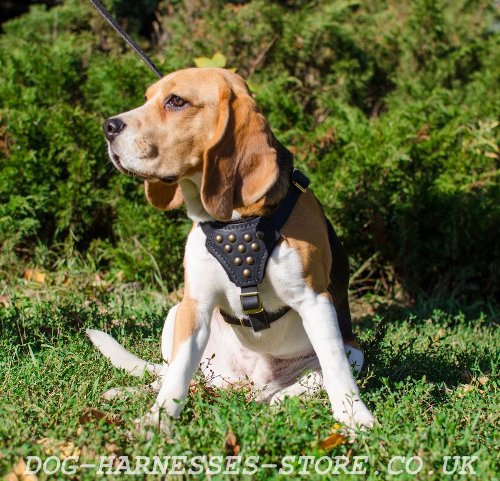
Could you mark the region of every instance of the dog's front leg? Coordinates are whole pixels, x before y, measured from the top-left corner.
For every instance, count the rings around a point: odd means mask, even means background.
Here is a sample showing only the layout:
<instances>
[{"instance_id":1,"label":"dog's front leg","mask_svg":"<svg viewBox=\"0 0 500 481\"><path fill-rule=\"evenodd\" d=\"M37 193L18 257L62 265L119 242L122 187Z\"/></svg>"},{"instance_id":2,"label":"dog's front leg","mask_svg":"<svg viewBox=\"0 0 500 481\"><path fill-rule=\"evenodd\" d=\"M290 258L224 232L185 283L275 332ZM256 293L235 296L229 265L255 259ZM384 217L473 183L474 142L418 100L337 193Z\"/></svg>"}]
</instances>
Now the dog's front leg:
<instances>
[{"instance_id":1,"label":"dog's front leg","mask_svg":"<svg viewBox=\"0 0 500 481\"><path fill-rule=\"evenodd\" d=\"M338 324L336 312L328 291L320 294L314 293L295 307L302 319L305 330L318 357L322 370L324 385L331 403L334 417L348 426L353 427L359 426L372 427L374 419L372 415L360 398L359 391L355 381L345 352L342 338Z\"/></svg>"},{"instance_id":2,"label":"dog's front leg","mask_svg":"<svg viewBox=\"0 0 500 481\"><path fill-rule=\"evenodd\" d=\"M182 409L182 402L187 396L191 380L200 363L209 338L210 330L210 323L213 307L203 305L185 297L179 305L175 314L175 320L172 351L167 373L164 379L156 400L146 418L142 420L141 424L159 426L162 431L168 432L169 417L178 417Z\"/></svg>"}]
</instances>

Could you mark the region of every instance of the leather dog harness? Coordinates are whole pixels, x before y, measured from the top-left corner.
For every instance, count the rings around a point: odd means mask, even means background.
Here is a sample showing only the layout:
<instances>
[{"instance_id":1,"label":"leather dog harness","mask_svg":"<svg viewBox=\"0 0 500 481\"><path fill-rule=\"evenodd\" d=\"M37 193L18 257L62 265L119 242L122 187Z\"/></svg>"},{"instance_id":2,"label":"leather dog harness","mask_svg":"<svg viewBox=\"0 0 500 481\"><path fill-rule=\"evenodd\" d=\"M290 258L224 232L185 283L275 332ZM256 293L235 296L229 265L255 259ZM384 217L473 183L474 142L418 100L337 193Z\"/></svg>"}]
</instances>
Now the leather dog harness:
<instances>
[{"instance_id":1,"label":"leather dog harness","mask_svg":"<svg viewBox=\"0 0 500 481\"><path fill-rule=\"evenodd\" d=\"M252 328L256 332L269 328L271 323L279 319L290 310L290 306L285 306L276 312L268 313L263 309L258 289L264 278L267 261L281 236L280 230L290 215L301 193L305 192L310 182L304 174L295 169L292 174L292 183L286 196L272 215L267 217L262 216L228 222L203 222L199 224L206 236L206 246L208 250L219 262L225 270L229 278L236 286L241 288L240 297L244 313L249 317L238 319L220 310L225 322Z\"/></svg>"}]
</instances>

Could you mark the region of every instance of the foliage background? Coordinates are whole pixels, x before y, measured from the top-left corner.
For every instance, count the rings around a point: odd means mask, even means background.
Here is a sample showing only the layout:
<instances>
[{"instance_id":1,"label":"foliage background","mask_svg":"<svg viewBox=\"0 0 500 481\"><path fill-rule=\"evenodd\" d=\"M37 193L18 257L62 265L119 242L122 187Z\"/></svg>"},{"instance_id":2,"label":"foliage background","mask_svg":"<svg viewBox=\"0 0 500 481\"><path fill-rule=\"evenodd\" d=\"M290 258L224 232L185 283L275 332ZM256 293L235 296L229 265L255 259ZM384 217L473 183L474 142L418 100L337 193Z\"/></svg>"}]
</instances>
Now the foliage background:
<instances>
[{"instance_id":1,"label":"foliage background","mask_svg":"<svg viewBox=\"0 0 500 481\"><path fill-rule=\"evenodd\" d=\"M312 177L313 187L351 254L353 273L351 287L355 293L398 295L410 300L422 294L469 300L499 297L500 203L498 180L499 55L499 16L493 0L337 1L271 1L225 2L214 0L156 1L108 0L106 4L166 72L193 65L194 59L223 52L229 65L246 77L278 137L295 153L296 163ZM21 272L28 264L50 270L62 269L76 257L125 280L157 285L173 291L183 279L180 270L184 238L189 227L183 212L158 213L146 205L141 184L114 171L107 158L100 124L107 117L141 103L146 86L154 80L135 55L131 53L85 1L69 0L56 7L33 6L29 13L3 24L0 46L0 210L1 270Z\"/></svg>"},{"instance_id":2,"label":"foliage background","mask_svg":"<svg viewBox=\"0 0 500 481\"><path fill-rule=\"evenodd\" d=\"M353 297L351 307L361 306L354 329L366 353L366 365L358 380L363 398L378 420L374 430L331 450L328 455L369 456L368 481L388 478L387 465L392 456L422 456L426 468L416 476L403 473L397 480L451 479L443 473L443 456L477 456L475 480L498 478L498 358L499 230L498 145L499 17L494 0L326 1L106 0L106 4L165 71L193 65L196 58L206 57L203 62L225 61L248 79L258 101L280 139L295 153L296 163L312 177L314 188L351 254ZM1 1L0 20L17 15L35 3L30 12L1 25L0 50L0 477L9 472L27 455L67 457L76 454L91 464L101 455L233 455L260 455L262 463L279 463L283 454L324 456L320 441L331 434L333 419L325 392L307 400L292 398L276 410L247 400L245 390L213 390L200 379L170 437L133 435L135 422L151 406L155 395L146 388L152 377L133 378L112 366L83 335L84 327L104 330L141 358L161 362L159 343L167 309L179 299L183 244L189 225L183 212L161 213L147 206L141 184L114 171L107 158L101 127L104 118L142 103L144 89L155 79L84 0ZM108 402L101 396L105 389L134 385L135 393ZM275 470L263 469L252 480L283 479ZM71 479L95 480L95 471L81 471ZM393 297L413 304L384 302Z\"/></svg>"}]
</instances>

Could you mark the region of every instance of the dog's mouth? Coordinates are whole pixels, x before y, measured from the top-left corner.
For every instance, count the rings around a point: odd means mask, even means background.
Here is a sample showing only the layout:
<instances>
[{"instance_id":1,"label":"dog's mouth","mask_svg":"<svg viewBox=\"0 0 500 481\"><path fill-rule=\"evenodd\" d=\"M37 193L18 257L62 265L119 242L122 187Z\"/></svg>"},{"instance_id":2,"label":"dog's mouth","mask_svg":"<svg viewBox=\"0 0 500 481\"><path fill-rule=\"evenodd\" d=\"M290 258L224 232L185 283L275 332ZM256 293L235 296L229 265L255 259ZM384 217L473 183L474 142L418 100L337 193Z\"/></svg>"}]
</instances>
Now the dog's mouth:
<instances>
[{"instance_id":1,"label":"dog's mouth","mask_svg":"<svg viewBox=\"0 0 500 481\"><path fill-rule=\"evenodd\" d=\"M137 178L144 180L156 179L168 184L175 184L178 180L178 176L170 176L160 177L139 172L128 169L123 166L121 162L120 157L116 154L110 149L110 155L113 163L118 170L122 173L130 177Z\"/></svg>"},{"instance_id":2,"label":"dog's mouth","mask_svg":"<svg viewBox=\"0 0 500 481\"><path fill-rule=\"evenodd\" d=\"M179 181L177 176L165 176L167 177L163 177L159 178L161 181L167 184L174 184Z\"/></svg>"},{"instance_id":3,"label":"dog's mouth","mask_svg":"<svg viewBox=\"0 0 500 481\"><path fill-rule=\"evenodd\" d=\"M120 157L116 154L114 152L110 152L113 163L118 170L122 173L129 176L134 177L140 175L132 171L127 169L121 164Z\"/></svg>"},{"instance_id":4,"label":"dog's mouth","mask_svg":"<svg viewBox=\"0 0 500 481\"><path fill-rule=\"evenodd\" d=\"M130 177L137 178L141 180L148 179L152 177L148 175L134 170L132 170L124 167L121 161L120 156L115 153L110 147L108 151L111 158L112 162L117 169L122 173Z\"/></svg>"}]
</instances>

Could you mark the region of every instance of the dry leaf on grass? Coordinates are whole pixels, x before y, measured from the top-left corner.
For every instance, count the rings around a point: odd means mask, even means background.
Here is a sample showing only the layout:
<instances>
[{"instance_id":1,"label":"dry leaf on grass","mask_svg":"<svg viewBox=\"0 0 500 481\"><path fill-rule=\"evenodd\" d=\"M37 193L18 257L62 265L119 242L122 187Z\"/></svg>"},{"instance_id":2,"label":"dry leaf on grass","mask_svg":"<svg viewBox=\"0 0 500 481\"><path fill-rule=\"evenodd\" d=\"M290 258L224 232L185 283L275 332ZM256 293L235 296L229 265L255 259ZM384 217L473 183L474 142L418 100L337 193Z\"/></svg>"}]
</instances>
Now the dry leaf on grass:
<instances>
[{"instance_id":1,"label":"dry leaf on grass","mask_svg":"<svg viewBox=\"0 0 500 481\"><path fill-rule=\"evenodd\" d=\"M212 398L216 398L220 397L220 395L215 388L206 385L195 381L191 381L189 389L189 395L192 396L200 392L203 400L208 400Z\"/></svg>"},{"instance_id":2,"label":"dry leaf on grass","mask_svg":"<svg viewBox=\"0 0 500 481\"><path fill-rule=\"evenodd\" d=\"M40 284L44 284L46 281L46 273L43 272L37 269L33 269L29 268L24 271L24 276L23 274L24 279L28 282L34 282Z\"/></svg>"},{"instance_id":3,"label":"dry leaf on grass","mask_svg":"<svg viewBox=\"0 0 500 481\"><path fill-rule=\"evenodd\" d=\"M38 478L32 474L25 474L26 470L26 465L24 459L20 458L16 464L12 469L10 473L9 472L5 478L5 481L37 481Z\"/></svg>"},{"instance_id":4,"label":"dry leaf on grass","mask_svg":"<svg viewBox=\"0 0 500 481\"><path fill-rule=\"evenodd\" d=\"M466 396L468 394L466 393L472 392L476 389L475 386L474 386L470 384L463 384L457 387L457 396L461 398Z\"/></svg>"},{"instance_id":5,"label":"dry leaf on grass","mask_svg":"<svg viewBox=\"0 0 500 481\"><path fill-rule=\"evenodd\" d=\"M332 428L332 434L323 439L320 443L321 448L324 450L329 450L347 442L348 438L339 433L342 428L341 424L334 424Z\"/></svg>"},{"instance_id":6,"label":"dry leaf on grass","mask_svg":"<svg viewBox=\"0 0 500 481\"><path fill-rule=\"evenodd\" d=\"M446 336L446 332L443 328L439 328L438 332L432 337L432 341L435 342L439 341L441 339Z\"/></svg>"},{"instance_id":7,"label":"dry leaf on grass","mask_svg":"<svg viewBox=\"0 0 500 481\"><path fill-rule=\"evenodd\" d=\"M9 297L1 295L0 296L0 306L5 307L5 308L9 307Z\"/></svg>"},{"instance_id":8,"label":"dry leaf on grass","mask_svg":"<svg viewBox=\"0 0 500 481\"><path fill-rule=\"evenodd\" d=\"M104 419L106 424L121 425L124 421L117 415L110 415L103 412L97 409L93 408L87 408L79 418L79 423L82 424L97 422Z\"/></svg>"},{"instance_id":9,"label":"dry leaf on grass","mask_svg":"<svg viewBox=\"0 0 500 481\"><path fill-rule=\"evenodd\" d=\"M35 442L44 449L44 453L49 456L56 455L61 459L65 459L74 456L80 456L81 452L81 449L73 444L71 441L60 441L55 439L44 437Z\"/></svg>"},{"instance_id":10,"label":"dry leaf on grass","mask_svg":"<svg viewBox=\"0 0 500 481\"><path fill-rule=\"evenodd\" d=\"M105 291L108 290L109 286L109 282L102 278L100 274L96 273L91 284L91 286L101 291Z\"/></svg>"},{"instance_id":11,"label":"dry leaf on grass","mask_svg":"<svg viewBox=\"0 0 500 481\"><path fill-rule=\"evenodd\" d=\"M240 447L237 441L237 438L235 434L231 431L229 431L226 437L225 443L225 447L227 452L229 456L234 456L238 455L240 451Z\"/></svg>"}]
</instances>

